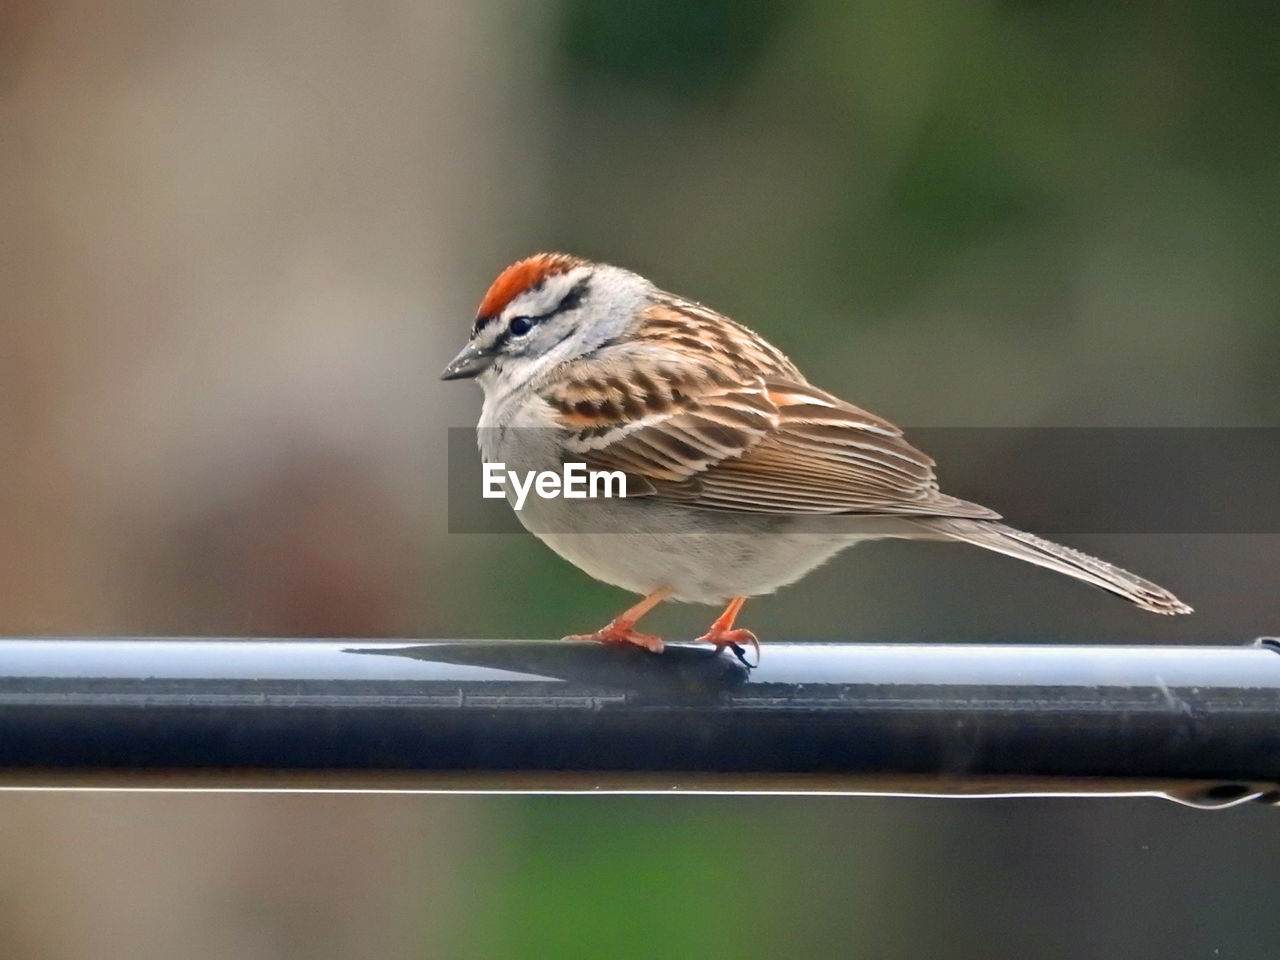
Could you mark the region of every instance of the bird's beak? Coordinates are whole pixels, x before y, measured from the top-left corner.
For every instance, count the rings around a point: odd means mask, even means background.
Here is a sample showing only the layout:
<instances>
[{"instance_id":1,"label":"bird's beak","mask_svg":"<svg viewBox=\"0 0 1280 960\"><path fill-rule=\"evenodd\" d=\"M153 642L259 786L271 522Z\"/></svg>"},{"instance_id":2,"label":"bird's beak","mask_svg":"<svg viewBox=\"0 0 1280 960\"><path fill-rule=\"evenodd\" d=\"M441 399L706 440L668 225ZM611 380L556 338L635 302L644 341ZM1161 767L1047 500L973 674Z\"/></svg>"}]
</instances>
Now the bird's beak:
<instances>
[{"instance_id":1,"label":"bird's beak","mask_svg":"<svg viewBox=\"0 0 1280 960\"><path fill-rule=\"evenodd\" d=\"M490 366L495 358L493 354L478 347L469 342L444 369L441 375L441 380L450 380L472 378L476 377Z\"/></svg>"}]
</instances>

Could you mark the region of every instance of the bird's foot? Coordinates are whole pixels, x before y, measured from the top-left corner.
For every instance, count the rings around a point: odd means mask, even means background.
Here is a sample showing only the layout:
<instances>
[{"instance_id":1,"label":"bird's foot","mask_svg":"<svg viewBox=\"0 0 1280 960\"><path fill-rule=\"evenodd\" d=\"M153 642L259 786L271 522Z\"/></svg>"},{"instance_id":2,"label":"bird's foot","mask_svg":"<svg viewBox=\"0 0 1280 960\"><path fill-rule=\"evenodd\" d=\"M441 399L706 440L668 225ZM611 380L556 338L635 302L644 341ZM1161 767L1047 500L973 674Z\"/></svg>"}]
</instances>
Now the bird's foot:
<instances>
[{"instance_id":1,"label":"bird's foot","mask_svg":"<svg viewBox=\"0 0 1280 960\"><path fill-rule=\"evenodd\" d=\"M743 665L749 668L754 668L759 662L760 652L759 641L754 633L745 629L739 628L721 632L711 631L696 639L699 642L707 642L715 645L717 654L727 647ZM747 658L743 644L749 644L754 648L756 664L752 664Z\"/></svg>"},{"instance_id":2,"label":"bird's foot","mask_svg":"<svg viewBox=\"0 0 1280 960\"><path fill-rule=\"evenodd\" d=\"M639 632L634 629L638 620L669 595L670 589L663 587L657 589L617 617L600 630L590 634L567 636L564 640L590 641L611 644L630 644L641 647L653 653L662 653L664 644L659 636Z\"/></svg>"},{"instance_id":3,"label":"bird's foot","mask_svg":"<svg viewBox=\"0 0 1280 960\"><path fill-rule=\"evenodd\" d=\"M616 619L594 633L568 636L565 640L580 641L590 641L608 644L630 644L641 647L653 653L662 653L664 646L662 639L658 636L640 632L634 629L634 623L629 623L620 619Z\"/></svg>"},{"instance_id":4,"label":"bird's foot","mask_svg":"<svg viewBox=\"0 0 1280 960\"><path fill-rule=\"evenodd\" d=\"M707 633L698 638L696 642L707 642L715 645L717 654L728 647L745 667L751 668L760 662L760 648L757 636L749 630L733 627L734 620L745 601L745 597L736 597L730 603L725 611L711 626ZM745 655L744 644L749 644L754 648L756 664L751 664Z\"/></svg>"}]
</instances>

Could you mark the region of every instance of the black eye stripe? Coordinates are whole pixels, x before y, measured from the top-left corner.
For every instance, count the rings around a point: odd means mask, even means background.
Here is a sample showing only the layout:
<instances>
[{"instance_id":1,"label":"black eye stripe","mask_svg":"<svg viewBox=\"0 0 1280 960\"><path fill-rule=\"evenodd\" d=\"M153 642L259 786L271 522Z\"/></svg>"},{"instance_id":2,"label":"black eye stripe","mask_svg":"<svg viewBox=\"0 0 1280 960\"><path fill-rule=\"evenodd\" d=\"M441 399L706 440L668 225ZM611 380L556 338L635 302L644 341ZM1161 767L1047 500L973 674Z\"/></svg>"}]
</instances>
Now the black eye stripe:
<instances>
[{"instance_id":1,"label":"black eye stripe","mask_svg":"<svg viewBox=\"0 0 1280 960\"><path fill-rule=\"evenodd\" d=\"M567 292L553 312L562 312L580 306L582 297L586 290L588 282L584 279L578 283Z\"/></svg>"},{"instance_id":2,"label":"black eye stripe","mask_svg":"<svg viewBox=\"0 0 1280 960\"><path fill-rule=\"evenodd\" d=\"M581 305L582 298L589 285L588 278L584 278L572 287L551 310L539 315L518 315L507 321L507 326L496 338L491 349L499 349L507 343L512 336L524 336L535 325L564 311L576 308ZM477 317L472 333L473 337L497 318L493 316ZM528 328L516 334L512 328L519 320L528 324Z\"/></svg>"},{"instance_id":3,"label":"black eye stripe","mask_svg":"<svg viewBox=\"0 0 1280 960\"><path fill-rule=\"evenodd\" d=\"M576 307L580 305L582 296L587 286L587 281L584 279L570 289L552 309L542 314L514 317L510 322L520 319L527 320L536 323L548 319L557 314Z\"/></svg>"}]
</instances>

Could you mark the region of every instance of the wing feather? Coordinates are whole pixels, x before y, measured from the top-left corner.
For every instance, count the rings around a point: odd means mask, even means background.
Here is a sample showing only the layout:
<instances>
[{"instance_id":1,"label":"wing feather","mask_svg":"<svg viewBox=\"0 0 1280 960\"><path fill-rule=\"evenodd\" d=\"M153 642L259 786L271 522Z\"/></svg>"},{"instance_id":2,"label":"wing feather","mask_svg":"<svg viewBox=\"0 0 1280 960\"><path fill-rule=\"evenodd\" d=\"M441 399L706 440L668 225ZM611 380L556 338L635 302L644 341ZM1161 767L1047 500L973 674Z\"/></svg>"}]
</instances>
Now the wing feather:
<instances>
[{"instance_id":1,"label":"wing feather","mask_svg":"<svg viewBox=\"0 0 1280 960\"><path fill-rule=\"evenodd\" d=\"M698 305L670 298L658 300L632 338L565 365L542 394L567 432L566 451L600 469L621 470L637 481L628 487L647 496L714 510L803 514L907 515L997 518L992 510L940 493L932 459L911 445L892 423L810 385L780 352L742 327Z\"/></svg>"}]
</instances>

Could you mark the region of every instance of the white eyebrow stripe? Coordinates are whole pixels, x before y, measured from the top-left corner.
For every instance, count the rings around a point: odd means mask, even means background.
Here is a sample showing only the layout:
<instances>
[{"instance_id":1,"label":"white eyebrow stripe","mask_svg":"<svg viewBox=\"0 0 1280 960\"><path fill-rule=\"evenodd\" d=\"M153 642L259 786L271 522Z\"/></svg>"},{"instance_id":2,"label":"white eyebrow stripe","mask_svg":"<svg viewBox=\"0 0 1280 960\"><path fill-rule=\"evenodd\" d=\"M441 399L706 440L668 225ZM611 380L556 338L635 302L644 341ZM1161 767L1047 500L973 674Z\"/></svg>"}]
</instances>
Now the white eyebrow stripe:
<instances>
[{"instance_id":1,"label":"white eyebrow stripe","mask_svg":"<svg viewBox=\"0 0 1280 960\"><path fill-rule=\"evenodd\" d=\"M515 297L501 313L504 318L515 316L540 316L554 311L568 293L590 273L588 268L578 267L564 273L556 274L545 279L538 288L526 291Z\"/></svg>"}]
</instances>

